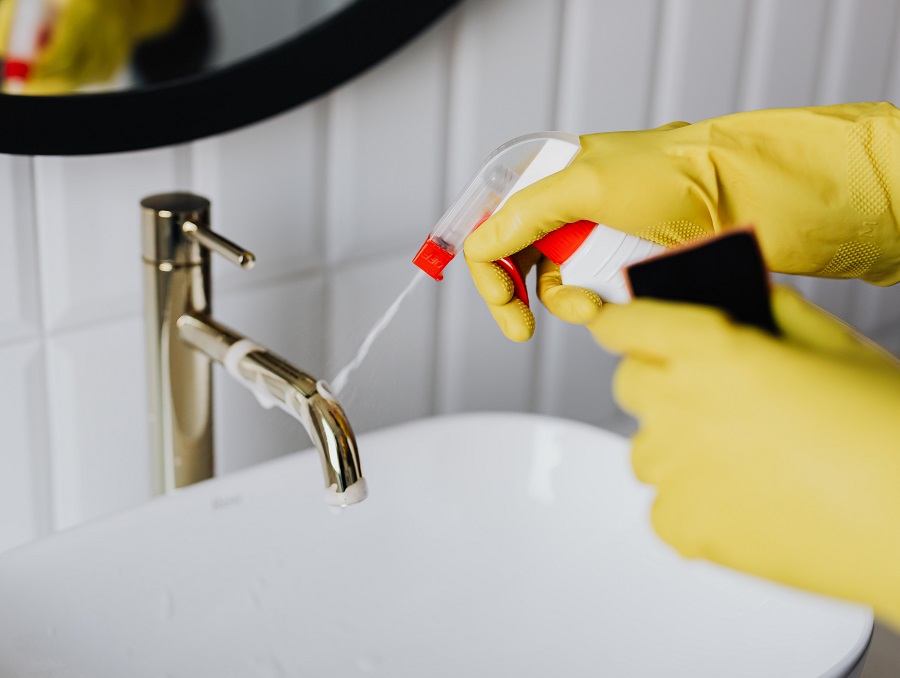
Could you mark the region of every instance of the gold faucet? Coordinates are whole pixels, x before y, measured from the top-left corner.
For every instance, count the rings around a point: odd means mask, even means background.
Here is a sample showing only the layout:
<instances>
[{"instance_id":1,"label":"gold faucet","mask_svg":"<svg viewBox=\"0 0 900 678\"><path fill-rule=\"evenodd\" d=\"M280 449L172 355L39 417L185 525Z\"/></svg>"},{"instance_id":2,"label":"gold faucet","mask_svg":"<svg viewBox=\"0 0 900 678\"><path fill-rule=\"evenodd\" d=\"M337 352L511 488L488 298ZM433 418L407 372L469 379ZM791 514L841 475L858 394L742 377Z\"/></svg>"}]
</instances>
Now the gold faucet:
<instances>
[{"instance_id":1,"label":"gold faucet","mask_svg":"<svg viewBox=\"0 0 900 678\"><path fill-rule=\"evenodd\" d=\"M356 442L346 414L325 383L310 376L263 347L212 319L210 303L210 256L215 251L244 269L254 266L254 255L210 230L210 204L207 199L188 193L170 193L151 196L141 201L146 340L151 441L154 491L161 494L214 476L212 424L212 361L221 363L236 380L252 392L264 407L278 406L301 422L319 451L325 479L326 501L339 506L364 500L367 492L359 461Z\"/></svg>"}]
</instances>

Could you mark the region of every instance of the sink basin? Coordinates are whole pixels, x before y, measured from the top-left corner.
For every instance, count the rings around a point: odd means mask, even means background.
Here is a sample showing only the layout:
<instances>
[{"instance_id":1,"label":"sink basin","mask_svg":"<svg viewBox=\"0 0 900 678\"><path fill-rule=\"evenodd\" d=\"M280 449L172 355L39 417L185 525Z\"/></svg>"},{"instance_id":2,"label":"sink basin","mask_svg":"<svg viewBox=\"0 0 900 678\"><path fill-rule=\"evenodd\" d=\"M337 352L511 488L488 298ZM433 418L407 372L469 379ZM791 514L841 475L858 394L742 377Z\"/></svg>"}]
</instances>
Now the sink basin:
<instances>
[{"instance_id":1,"label":"sink basin","mask_svg":"<svg viewBox=\"0 0 900 678\"><path fill-rule=\"evenodd\" d=\"M648 515L654 491L632 479L626 439L587 425L530 415L484 414L428 419L360 436L359 447L371 495L365 502L339 511L324 505L318 456L301 452L161 497L137 509L61 533L0 556L0 676L82 677L311 676L596 676L786 677L858 675L874 623L869 609L786 588L701 561L683 560L651 532Z\"/></svg>"}]
</instances>

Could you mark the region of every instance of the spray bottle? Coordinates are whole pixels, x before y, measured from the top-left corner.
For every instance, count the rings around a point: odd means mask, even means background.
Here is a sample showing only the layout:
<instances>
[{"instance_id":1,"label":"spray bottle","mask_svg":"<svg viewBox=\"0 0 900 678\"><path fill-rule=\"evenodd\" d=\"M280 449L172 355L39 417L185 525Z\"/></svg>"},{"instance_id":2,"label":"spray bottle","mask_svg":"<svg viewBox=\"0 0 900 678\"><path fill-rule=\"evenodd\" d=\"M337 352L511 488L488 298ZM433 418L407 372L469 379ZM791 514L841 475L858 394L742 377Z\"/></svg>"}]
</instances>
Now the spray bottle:
<instances>
[{"instance_id":1,"label":"spray bottle","mask_svg":"<svg viewBox=\"0 0 900 678\"><path fill-rule=\"evenodd\" d=\"M577 135L557 132L543 132L518 137L501 146L491 154L458 198L441 218L413 259L413 263L437 281L443 278L442 271L461 249L468 235L506 202L511 195L535 182L567 167L581 149ZM622 271L624 267L663 252L665 247L588 220L564 225L533 244L537 249L560 266L562 283L591 289L607 302L624 303L630 299L630 292ZM528 305L528 295L522 275L512 260L507 258L497 262L510 276L514 284L516 296Z\"/></svg>"},{"instance_id":2,"label":"spray bottle","mask_svg":"<svg viewBox=\"0 0 900 678\"><path fill-rule=\"evenodd\" d=\"M14 9L7 43L5 47L5 56L0 84L4 93L11 94L21 94L31 74L33 64L39 52L49 38L48 11L46 0L18 0Z\"/></svg>"}]
</instances>

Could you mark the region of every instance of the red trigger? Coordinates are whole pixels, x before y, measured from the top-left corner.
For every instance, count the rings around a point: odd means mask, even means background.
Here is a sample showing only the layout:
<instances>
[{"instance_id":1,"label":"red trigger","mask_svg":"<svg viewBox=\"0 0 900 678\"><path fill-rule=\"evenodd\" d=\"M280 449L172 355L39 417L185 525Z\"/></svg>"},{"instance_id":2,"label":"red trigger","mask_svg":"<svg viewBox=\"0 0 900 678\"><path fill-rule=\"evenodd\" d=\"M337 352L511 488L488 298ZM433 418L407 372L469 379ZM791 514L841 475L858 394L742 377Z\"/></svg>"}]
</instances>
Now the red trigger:
<instances>
[{"instance_id":1,"label":"red trigger","mask_svg":"<svg viewBox=\"0 0 900 678\"><path fill-rule=\"evenodd\" d=\"M515 296L519 298L526 306L530 308L530 304L526 285L523 277L518 267L510 256L495 261L510 277L513 283ZM492 215L489 213L483 216L471 230L475 230Z\"/></svg>"},{"instance_id":2,"label":"red trigger","mask_svg":"<svg viewBox=\"0 0 900 678\"><path fill-rule=\"evenodd\" d=\"M509 275L513 283L515 296L519 298L526 306L530 308L530 304L526 285L523 277L518 267L511 257L507 257L494 262L498 265Z\"/></svg>"}]
</instances>

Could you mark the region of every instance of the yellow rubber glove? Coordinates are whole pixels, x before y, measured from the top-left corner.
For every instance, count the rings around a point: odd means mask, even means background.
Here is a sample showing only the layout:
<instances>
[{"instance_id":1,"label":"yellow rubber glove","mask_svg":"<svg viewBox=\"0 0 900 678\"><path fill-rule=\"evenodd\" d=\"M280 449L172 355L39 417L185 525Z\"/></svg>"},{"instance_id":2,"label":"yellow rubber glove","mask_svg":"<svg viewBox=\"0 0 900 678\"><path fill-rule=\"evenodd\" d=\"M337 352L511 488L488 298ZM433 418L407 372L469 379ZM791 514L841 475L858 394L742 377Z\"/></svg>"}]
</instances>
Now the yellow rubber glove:
<instances>
[{"instance_id":1,"label":"yellow rubber glove","mask_svg":"<svg viewBox=\"0 0 900 678\"><path fill-rule=\"evenodd\" d=\"M768 267L779 272L842 278L857 277L885 286L900 281L900 232L894 202L900 180L895 158L900 158L900 111L887 103L863 103L811 108L763 110L730 115L694 124L675 123L649 131L592 134L581 138L582 150L569 167L513 195L506 204L467 239L465 250L477 288L491 307L510 301L501 274L490 271L492 261L526 249L535 240L566 223L586 218L670 247L735 226L754 225ZM504 332L525 336L517 315L492 308L493 314L508 319Z\"/></svg>"},{"instance_id":2,"label":"yellow rubber glove","mask_svg":"<svg viewBox=\"0 0 900 678\"><path fill-rule=\"evenodd\" d=\"M24 90L27 94L59 94L73 91L85 85L103 83L114 77L130 58L135 45L142 40L158 35L176 24L183 12L186 0L50 0L48 18L50 29L49 39L45 47L39 52ZM15 0L0 0L0 59L4 54L15 11Z\"/></svg>"},{"instance_id":3,"label":"yellow rubber glove","mask_svg":"<svg viewBox=\"0 0 900 678\"><path fill-rule=\"evenodd\" d=\"M643 299L606 308L589 327L603 347L625 355L614 378L614 393L620 405L638 418L639 430L633 439L632 458L636 477L659 488L651 519L658 534L686 557L699 557L790 585L867 604L881 617L900 629L900 367L895 359L785 288L773 293L773 312L785 335L778 339L751 327L735 325L713 308Z\"/></svg>"},{"instance_id":4,"label":"yellow rubber glove","mask_svg":"<svg viewBox=\"0 0 900 678\"><path fill-rule=\"evenodd\" d=\"M555 316L574 324L586 324L595 318L602 303L598 295L587 289L562 284L559 266L544 257L534 248L527 248L511 256L524 277L537 263L538 277L537 287L539 298ZM466 257L471 276L485 300L494 319L507 338L517 342L523 342L532 338L535 327L534 317L530 307L514 296L513 284L508 274L495 264L474 262Z\"/></svg>"}]
</instances>

